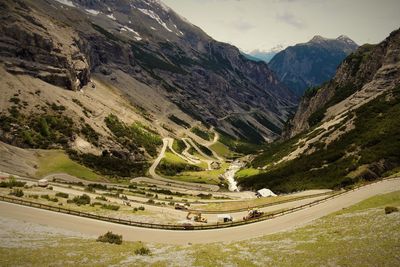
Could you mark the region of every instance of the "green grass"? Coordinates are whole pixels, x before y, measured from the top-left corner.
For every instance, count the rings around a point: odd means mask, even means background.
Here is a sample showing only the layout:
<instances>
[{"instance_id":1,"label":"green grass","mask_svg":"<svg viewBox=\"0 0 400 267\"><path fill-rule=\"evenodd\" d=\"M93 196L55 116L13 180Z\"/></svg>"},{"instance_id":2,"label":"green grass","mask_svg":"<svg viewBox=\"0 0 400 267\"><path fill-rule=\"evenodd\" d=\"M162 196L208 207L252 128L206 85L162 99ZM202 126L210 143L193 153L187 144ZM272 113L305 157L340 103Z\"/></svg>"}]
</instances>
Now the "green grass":
<instances>
[{"instance_id":1,"label":"green grass","mask_svg":"<svg viewBox=\"0 0 400 267\"><path fill-rule=\"evenodd\" d=\"M36 173L36 177L40 178L50 174L57 173L64 173L83 179L91 181L105 181L106 179L98 175L88 168L81 165L71 160L65 152L61 150L49 150L45 151L43 150L39 152L39 162L38 169Z\"/></svg>"},{"instance_id":2,"label":"green grass","mask_svg":"<svg viewBox=\"0 0 400 267\"><path fill-rule=\"evenodd\" d=\"M243 178L248 177L254 175L256 175L260 173L260 170L253 168L244 168L246 169L242 169L238 171L235 175L236 178Z\"/></svg>"},{"instance_id":3,"label":"green grass","mask_svg":"<svg viewBox=\"0 0 400 267\"><path fill-rule=\"evenodd\" d=\"M400 230L399 225L400 213L384 214L384 206L400 206L400 191L385 195L380 195L364 201L351 207L317 220L304 227L258 238L235 242L186 245L159 245L125 241L119 246L95 242L96 237L86 239L67 237L59 234L51 235L34 231L12 230L8 226L1 236L15 241L16 246L10 246L4 245L0 247L0 255L2 266L39 266L62 265L69 263L76 265L101 266L117 265L158 266L249 266L399 266L398 250L400 237ZM148 247L151 251L151 256L135 256L134 251L143 246Z\"/></svg>"},{"instance_id":4,"label":"green grass","mask_svg":"<svg viewBox=\"0 0 400 267\"><path fill-rule=\"evenodd\" d=\"M226 158L228 158L232 156L232 152L230 151L228 147L220 142L217 142L210 146L210 148L214 151L220 156Z\"/></svg>"},{"instance_id":5,"label":"green grass","mask_svg":"<svg viewBox=\"0 0 400 267\"><path fill-rule=\"evenodd\" d=\"M229 165L228 163L223 163L220 169L214 170L209 170L193 172L187 171L189 172L183 172L180 174L174 177L175 178L183 181L194 182L202 183L215 184L221 184L221 180L217 177L225 172Z\"/></svg>"},{"instance_id":6,"label":"green grass","mask_svg":"<svg viewBox=\"0 0 400 267\"><path fill-rule=\"evenodd\" d=\"M187 164L187 161L184 160L178 156L173 153L169 151L166 151L164 155L164 159L167 161L171 163L180 164L178 163Z\"/></svg>"},{"instance_id":7,"label":"green grass","mask_svg":"<svg viewBox=\"0 0 400 267\"><path fill-rule=\"evenodd\" d=\"M185 143L182 140L178 139L174 139L172 148L178 153L181 154L184 150L186 147Z\"/></svg>"},{"instance_id":8,"label":"green grass","mask_svg":"<svg viewBox=\"0 0 400 267\"><path fill-rule=\"evenodd\" d=\"M221 182L218 178L218 175L223 173L226 168L227 168L228 164L223 164L221 169L217 170L212 170L210 171L206 170L208 167L207 163L201 160L201 163L194 165L190 164L181 158L169 151L166 151L165 155L157 169L162 175L170 179L175 180L190 182L199 183L218 184Z\"/></svg>"}]
</instances>

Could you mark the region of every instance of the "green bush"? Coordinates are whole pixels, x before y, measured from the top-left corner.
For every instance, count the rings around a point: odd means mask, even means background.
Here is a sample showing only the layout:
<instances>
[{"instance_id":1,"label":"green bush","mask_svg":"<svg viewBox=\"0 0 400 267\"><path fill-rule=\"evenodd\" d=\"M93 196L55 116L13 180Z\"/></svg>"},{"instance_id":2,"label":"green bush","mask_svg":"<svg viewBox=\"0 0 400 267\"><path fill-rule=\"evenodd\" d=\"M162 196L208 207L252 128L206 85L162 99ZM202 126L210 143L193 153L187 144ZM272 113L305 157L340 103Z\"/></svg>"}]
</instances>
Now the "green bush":
<instances>
[{"instance_id":1,"label":"green bush","mask_svg":"<svg viewBox=\"0 0 400 267\"><path fill-rule=\"evenodd\" d=\"M24 195L23 190L19 189L14 189L8 194L18 197L23 197Z\"/></svg>"},{"instance_id":2,"label":"green bush","mask_svg":"<svg viewBox=\"0 0 400 267\"><path fill-rule=\"evenodd\" d=\"M199 167L194 165L183 163L176 163L170 162L164 159L163 158L157 168L157 171L164 175L169 176L173 176L178 174L184 171L198 171L203 170Z\"/></svg>"},{"instance_id":3,"label":"green bush","mask_svg":"<svg viewBox=\"0 0 400 267\"><path fill-rule=\"evenodd\" d=\"M3 188L7 188L20 187L24 187L26 184L26 182L17 181L14 177L10 176L8 181L1 181L0 183L0 187Z\"/></svg>"},{"instance_id":4,"label":"green bush","mask_svg":"<svg viewBox=\"0 0 400 267\"><path fill-rule=\"evenodd\" d=\"M104 209L112 210L115 211L119 210L120 206L116 205L106 204L102 204L101 208Z\"/></svg>"},{"instance_id":5,"label":"green bush","mask_svg":"<svg viewBox=\"0 0 400 267\"><path fill-rule=\"evenodd\" d=\"M97 241L100 242L115 244L119 244L118 245L122 244L122 235L120 235L114 234L110 231L105 234L98 237Z\"/></svg>"},{"instance_id":6,"label":"green bush","mask_svg":"<svg viewBox=\"0 0 400 267\"><path fill-rule=\"evenodd\" d=\"M57 192L55 195L56 197L67 198L69 197L69 194L62 192Z\"/></svg>"},{"instance_id":7,"label":"green bush","mask_svg":"<svg viewBox=\"0 0 400 267\"><path fill-rule=\"evenodd\" d=\"M144 246L141 247L137 249L135 249L135 254L138 255L151 255L151 253L150 249Z\"/></svg>"},{"instance_id":8,"label":"green bush","mask_svg":"<svg viewBox=\"0 0 400 267\"><path fill-rule=\"evenodd\" d=\"M214 138L214 134L210 132L206 131L203 130L197 127L193 127L190 131L192 132L201 138L205 140L208 140L209 141L213 139Z\"/></svg>"},{"instance_id":9,"label":"green bush","mask_svg":"<svg viewBox=\"0 0 400 267\"><path fill-rule=\"evenodd\" d=\"M385 214L390 214L394 212L398 212L400 210L396 207L389 206L385 207Z\"/></svg>"},{"instance_id":10,"label":"green bush","mask_svg":"<svg viewBox=\"0 0 400 267\"><path fill-rule=\"evenodd\" d=\"M91 200L89 195L84 194L80 196L75 196L72 200L72 202L78 205L85 205L90 204Z\"/></svg>"},{"instance_id":11,"label":"green bush","mask_svg":"<svg viewBox=\"0 0 400 267\"><path fill-rule=\"evenodd\" d=\"M180 126L182 126L182 127L187 129L190 128L190 124L183 120L179 118L174 115L170 115L168 118L175 123Z\"/></svg>"},{"instance_id":12,"label":"green bush","mask_svg":"<svg viewBox=\"0 0 400 267\"><path fill-rule=\"evenodd\" d=\"M47 194L45 195L41 195L40 197L49 201L56 202L58 202L58 198L52 197Z\"/></svg>"}]
</instances>

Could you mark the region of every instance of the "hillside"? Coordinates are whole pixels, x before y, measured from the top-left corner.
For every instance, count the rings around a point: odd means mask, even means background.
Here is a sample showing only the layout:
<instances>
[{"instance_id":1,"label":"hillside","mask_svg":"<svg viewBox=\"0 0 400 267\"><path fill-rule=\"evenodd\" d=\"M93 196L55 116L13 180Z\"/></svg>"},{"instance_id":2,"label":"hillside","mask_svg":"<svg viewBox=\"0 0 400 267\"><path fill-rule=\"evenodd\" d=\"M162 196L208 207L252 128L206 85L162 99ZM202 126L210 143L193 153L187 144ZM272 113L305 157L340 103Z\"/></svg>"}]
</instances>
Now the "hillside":
<instances>
[{"instance_id":1,"label":"hillside","mask_svg":"<svg viewBox=\"0 0 400 267\"><path fill-rule=\"evenodd\" d=\"M265 148L263 153L257 156L252 163L252 168L262 168L257 173L246 177L241 177L239 181L242 186L254 188L268 187L277 192L289 192L294 190L314 188L338 188L358 183L365 180L369 181L398 172L400 167L399 146L400 126L398 118L400 114L400 64L399 60L400 42L400 29L391 33L387 39L375 46L367 45L361 47L355 52L347 57L339 68L334 78L324 86L308 91L302 101L299 108L286 133L290 139L275 143Z\"/></svg>"},{"instance_id":2,"label":"hillside","mask_svg":"<svg viewBox=\"0 0 400 267\"><path fill-rule=\"evenodd\" d=\"M8 76L10 80L30 76L55 86L75 91L96 86L96 81L102 82L107 86L114 89L136 109L133 113L153 124L162 135L172 135L176 133L165 132L165 128L180 133L186 129L168 119L172 115L176 116L192 125L198 120L207 126L211 125L237 138L246 139L250 142L261 142L274 139L280 134L275 129L282 129L284 122L291 114L296 103L296 97L284 86L280 83L265 63L251 61L242 56L237 48L227 44L215 41L200 29L184 19L160 2L151 0L91 1L78 0L70 1L3 1L1 16L2 23L0 44L2 48L1 57L2 69L14 76ZM256 141L246 134L248 128L258 131L261 137ZM30 106L31 100L23 98L21 93L20 99ZM16 90L8 86L9 95ZM233 121L229 116L233 113L237 115ZM70 113L75 120L80 118ZM2 105L3 112L8 107ZM31 86L33 82L28 82L27 87Z\"/></svg>"},{"instance_id":3,"label":"hillside","mask_svg":"<svg viewBox=\"0 0 400 267\"><path fill-rule=\"evenodd\" d=\"M268 65L278 76L280 80L294 92L297 96L302 96L307 88L318 86L329 80L334 76L336 69L343 59L358 47L356 43L346 36L340 36L335 39L330 39L319 36L315 36L308 42L291 46L276 54L271 60Z\"/></svg>"},{"instance_id":4,"label":"hillside","mask_svg":"<svg viewBox=\"0 0 400 267\"><path fill-rule=\"evenodd\" d=\"M92 1L79 0L67 1L55 0L15 1L7 0L1 2L0 21L0 74L2 78L0 108L0 141L25 148L66 150L71 158L105 175L130 176L140 176L145 174L150 162L160 151L163 137L179 138L193 135L191 128L199 127L206 131L219 132L231 140L237 139L244 143L259 144L276 139L280 134L288 117L292 115L297 99L287 88L280 83L265 63L245 59L236 47L216 41L159 1L148 0Z\"/></svg>"}]
</instances>

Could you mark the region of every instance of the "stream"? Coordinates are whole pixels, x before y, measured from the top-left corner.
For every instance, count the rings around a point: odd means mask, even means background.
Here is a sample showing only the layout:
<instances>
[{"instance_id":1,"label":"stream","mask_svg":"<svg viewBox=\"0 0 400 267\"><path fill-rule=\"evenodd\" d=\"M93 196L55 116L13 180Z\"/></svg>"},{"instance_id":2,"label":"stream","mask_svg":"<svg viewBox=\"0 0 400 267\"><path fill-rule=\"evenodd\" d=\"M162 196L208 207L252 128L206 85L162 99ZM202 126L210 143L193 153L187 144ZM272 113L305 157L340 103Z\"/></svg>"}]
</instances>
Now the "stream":
<instances>
[{"instance_id":1,"label":"stream","mask_svg":"<svg viewBox=\"0 0 400 267\"><path fill-rule=\"evenodd\" d=\"M239 189L237 185L237 181L235 181L234 177L236 172L240 170L245 164L242 162L238 160L236 160L232 162L227 170L223 175L223 176L228 182L229 188L228 186L229 191L235 192L233 191L239 192Z\"/></svg>"}]
</instances>

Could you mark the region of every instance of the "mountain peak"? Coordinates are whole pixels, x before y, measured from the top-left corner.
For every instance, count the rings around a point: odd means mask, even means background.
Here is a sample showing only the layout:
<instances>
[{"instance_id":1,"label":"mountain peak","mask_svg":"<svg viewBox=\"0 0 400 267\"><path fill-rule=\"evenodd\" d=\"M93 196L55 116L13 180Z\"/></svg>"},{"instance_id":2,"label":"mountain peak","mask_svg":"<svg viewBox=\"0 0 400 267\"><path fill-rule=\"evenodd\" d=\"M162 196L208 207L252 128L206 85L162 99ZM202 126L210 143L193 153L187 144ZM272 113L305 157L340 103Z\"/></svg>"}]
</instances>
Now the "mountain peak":
<instances>
[{"instance_id":1,"label":"mountain peak","mask_svg":"<svg viewBox=\"0 0 400 267\"><path fill-rule=\"evenodd\" d=\"M309 42L321 42L329 40L329 39L319 35L315 35Z\"/></svg>"},{"instance_id":2,"label":"mountain peak","mask_svg":"<svg viewBox=\"0 0 400 267\"><path fill-rule=\"evenodd\" d=\"M355 45L357 45L352 39L345 35L340 35L340 36L336 38L336 40L344 42L348 44Z\"/></svg>"}]
</instances>

